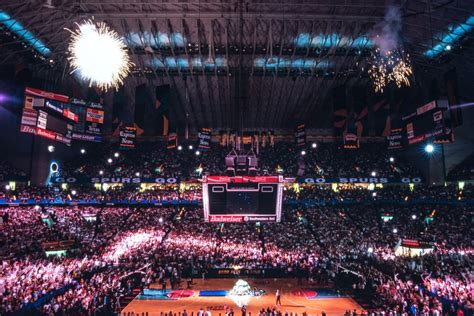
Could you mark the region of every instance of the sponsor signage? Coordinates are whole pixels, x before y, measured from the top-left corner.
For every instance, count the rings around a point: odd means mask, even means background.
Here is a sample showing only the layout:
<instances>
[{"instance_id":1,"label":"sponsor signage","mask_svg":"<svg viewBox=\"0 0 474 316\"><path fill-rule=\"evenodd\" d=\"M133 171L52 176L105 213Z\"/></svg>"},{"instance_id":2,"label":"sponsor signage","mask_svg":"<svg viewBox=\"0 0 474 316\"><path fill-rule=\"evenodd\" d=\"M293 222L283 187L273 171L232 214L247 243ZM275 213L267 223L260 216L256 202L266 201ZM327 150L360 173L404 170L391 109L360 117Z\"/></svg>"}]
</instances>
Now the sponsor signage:
<instances>
[{"instance_id":1,"label":"sponsor signage","mask_svg":"<svg viewBox=\"0 0 474 316\"><path fill-rule=\"evenodd\" d=\"M201 128L198 134L198 138L199 142L198 147L200 149L206 150L210 149L211 137L211 129L209 128Z\"/></svg>"},{"instance_id":2,"label":"sponsor signage","mask_svg":"<svg viewBox=\"0 0 474 316\"><path fill-rule=\"evenodd\" d=\"M36 96L41 98L53 100L61 102L66 103L69 101L69 97L67 96L54 93L40 90L34 88L26 87L25 92L25 94L30 95Z\"/></svg>"},{"instance_id":3,"label":"sponsor signage","mask_svg":"<svg viewBox=\"0 0 474 316\"><path fill-rule=\"evenodd\" d=\"M304 146L306 143L306 137L305 128L305 124L301 124L297 126L295 132L295 138L296 146Z\"/></svg>"},{"instance_id":4,"label":"sponsor signage","mask_svg":"<svg viewBox=\"0 0 474 316\"><path fill-rule=\"evenodd\" d=\"M104 120L104 112L105 111L92 108L87 108L86 111L86 116L85 120L88 122L103 124Z\"/></svg>"},{"instance_id":5,"label":"sponsor signage","mask_svg":"<svg viewBox=\"0 0 474 316\"><path fill-rule=\"evenodd\" d=\"M137 131L135 127L122 127L120 131L120 148L123 149L135 149L136 131Z\"/></svg>"},{"instance_id":6,"label":"sponsor signage","mask_svg":"<svg viewBox=\"0 0 474 316\"><path fill-rule=\"evenodd\" d=\"M74 139L83 141L100 142L102 141L102 127L104 123L105 119L105 113L101 104L97 103L89 102L79 99L71 98L69 106L73 111L77 112L79 118L78 123L74 127L73 134L72 138Z\"/></svg>"},{"instance_id":7,"label":"sponsor signage","mask_svg":"<svg viewBox=\"0 0 474 316\"><path fill-rule=\"evenodd\" d=\"M99 142L103 141L102 140L102 136L86 135L87 134L72 133L72 139L84 141Z\"/></svg>"},{"instance_id":8,"label":"sponsor signage","mask_svg":"<svg viewBox=\"0 0 474 316\"><path fill-rule=\"evenodd\" d=\"M42 129L35 126L31 126L22 124L20 126L20 132L32 134L46 138L58 141L67 145L71 145L71 138L69 138L65 136L58 133Z\"/></svg>"},{"instance_id":9,"label":"sponsor signage","mask_svg":"<svg viewBox=\"0 0 474 316\"><path fill-rule=\"evenodd\" d=\"M174 177L164 178L152 178L130 177L76 177L52 177L50 180L51 183L55 184L70 183L89 183L96 184L107 183L136 184L144 183L167 184L174 184L179 183L179 179Z\"/></svg>"},{"instance_id":10,"label":"sponsor signage","mask_svg":"<svg viewBox=\"0 0 474 316\"><path fill-rule=\"evenodd\" d=\"M392 129L390 135L386 137L387 147L388 150L402 149L403 147L403 129L399 128L397 129Z\"/></svg>"},{"instance_id":11,"label":"sponsor signage","mask_svg":"<svg viewBox=\"0 0 474 316\"><path fill-rule=\"evenodd\" d=\"M252 182L259 183L277 183L282 182L280 176L238 176L234 177L222 176L208 176L204 178L204 181L210 183L248 183Z\"/></svg>"},{"instance_id":12,"label":"sponsor signage","mask_svg":"<svg viewBox=\"0 0 474 316\"><path fill-rule=\"evenodd\" d=\"M65 119L73 123L77 123L78 121L78 117L75 113L68 109L63 107L63 105L50 100L38 99L34 98L33 101L33 108L37 109L41 109L48 112L49 114L57 116L61 118L61 119Z\"/></svg>"},{"instance_id":13,"label":"sponsor signage","mask_svg":"<svg viewBox=\"0 0 474 316\"><path fill-rule=\"evenodd\" d=\"M339 178L297 178L298 183L309 184L320 184L343 183L355 183L368 184L372 183L376 184L379 183L383 184L390 183L422 183L422 178L418 177L405 177L401 178L377 177L343 177Z\"/></svg>"},{"instance_id":14,"label":"sponsor signage","mask_svg":"<svg viewBox=\"0 0 474 316\"><path fill-rule=\"evenodd\" d=\"M276 216L266 215L210 215L209 218L209 222L230 223L256 222L276 222Z\"/></svg>"}]
</instances>

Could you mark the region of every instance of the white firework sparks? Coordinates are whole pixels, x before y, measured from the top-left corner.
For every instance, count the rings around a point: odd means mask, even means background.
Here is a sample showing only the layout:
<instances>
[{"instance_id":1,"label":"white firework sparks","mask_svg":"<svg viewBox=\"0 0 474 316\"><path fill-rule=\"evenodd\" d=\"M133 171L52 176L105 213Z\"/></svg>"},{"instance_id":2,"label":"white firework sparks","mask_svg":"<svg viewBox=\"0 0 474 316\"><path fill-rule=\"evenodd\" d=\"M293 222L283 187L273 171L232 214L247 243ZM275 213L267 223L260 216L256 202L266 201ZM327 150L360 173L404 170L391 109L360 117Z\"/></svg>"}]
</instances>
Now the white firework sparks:
<instances>
[{"instance_id":1,"label":"white firework sparks","mask_svg":"<svg viewBox=\"0 0 474 316\"><path fill-rule=\"evenodd\" d=\"M376 92L383 92L384 88L391 82L394 82L399 89L403 86L410 86L410 78L413 72L409 59L409 55L405 55L403 51L394 50L386 52L382 52L378 47L371 55L370 63L370 67L368 71L369 75L373 82L374 88Z\"/></svg>"},{"instance_id":2,"label":"white firework sparks","mask_svg":"<svg viewBox=\"0 0 474 316\"><path fill-rule=\"evenodd\" d=\"M120 36L103 22L96 23L90 19L81 24L77 24L78 29L74 31L68 30L72 34L68 49L69 55L68 59L73 73L77 73L79 77L88 82L90 86L95 86L106 91L110 88L118 89L119 86L123 84L123 80L129 75L131 67L134 65L130 60L126 45Z\"/></svg>"}]
</instances>

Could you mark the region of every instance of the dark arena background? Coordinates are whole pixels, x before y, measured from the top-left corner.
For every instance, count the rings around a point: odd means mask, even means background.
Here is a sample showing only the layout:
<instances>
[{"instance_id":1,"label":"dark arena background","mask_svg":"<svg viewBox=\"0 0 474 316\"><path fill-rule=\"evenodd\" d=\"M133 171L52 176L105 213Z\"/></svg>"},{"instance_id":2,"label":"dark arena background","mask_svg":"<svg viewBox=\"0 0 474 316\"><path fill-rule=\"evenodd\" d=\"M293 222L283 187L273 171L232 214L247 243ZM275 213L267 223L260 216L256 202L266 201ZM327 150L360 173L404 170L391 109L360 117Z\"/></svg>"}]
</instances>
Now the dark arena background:
<instances>
[{"instance_id":1,"label":"dark arena background","mask_svg":"<svg viewBox=\"0 0 474 316\"><path fill-rule=\"evenodd\" d=\"M241 316L458 316L474 314L474 151L474 0L167 0L26 0L14 1L0 0L0 315Z\"/></svg>"}]
</instances>

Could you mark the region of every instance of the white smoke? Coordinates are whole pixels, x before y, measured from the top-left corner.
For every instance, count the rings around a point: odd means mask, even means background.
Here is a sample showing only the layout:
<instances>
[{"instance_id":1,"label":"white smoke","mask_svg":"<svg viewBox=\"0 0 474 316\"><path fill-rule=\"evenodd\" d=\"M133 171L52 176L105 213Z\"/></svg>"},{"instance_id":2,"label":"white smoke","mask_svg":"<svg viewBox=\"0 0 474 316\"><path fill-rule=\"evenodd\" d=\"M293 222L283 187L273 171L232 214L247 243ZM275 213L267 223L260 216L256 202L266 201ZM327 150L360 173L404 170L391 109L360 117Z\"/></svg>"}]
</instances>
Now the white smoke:
<instances>
[{"instance_id":1,"label":"white smoke","mask_svg":"<svg viewBox=\"0 0 474 316\"><path fill-rule=\"evenodd\" d=\"M369 34L374 46L380 48L382 54L386 54L386 53L395 49L399 46L399 35L401 30L402 22L401 14L399 6L389 6L386 11L383 21L377 23L371 33Z\"/></svg>"}]
</instances>

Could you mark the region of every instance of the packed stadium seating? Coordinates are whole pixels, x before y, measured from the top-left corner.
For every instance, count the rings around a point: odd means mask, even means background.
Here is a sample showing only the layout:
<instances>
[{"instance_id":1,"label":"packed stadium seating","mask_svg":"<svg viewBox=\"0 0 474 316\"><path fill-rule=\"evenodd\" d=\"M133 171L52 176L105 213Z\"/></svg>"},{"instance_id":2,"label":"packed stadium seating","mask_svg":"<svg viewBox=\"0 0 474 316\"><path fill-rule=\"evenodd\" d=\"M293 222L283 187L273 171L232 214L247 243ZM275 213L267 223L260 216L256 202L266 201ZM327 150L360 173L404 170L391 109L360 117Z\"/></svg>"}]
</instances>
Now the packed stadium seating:
<instances>
[{"instance_id":1,"label":"packed stadium seating","mask_svg":"<svg viewBox=\"0 0 474 316\"><path fill-rule=\"evenodd\" d=\"M474 189L469 183L461 187L456 184L429 186L421 184L387 185L370 188L366 185L347 185L336 188L330 185L301 184L285 186L283 218L279 224L225 224L203 223L201 185L195 181L185 186L165 185L142 188L138 186L120 186L102 190L89 185L37 187L18 184L14 189L0 189L1 210L0 255L2 268L0 272L0 310L2 315L37 313L47 315L105 315L120 311L121 299L153 283L166 281L173 288L179 288L185 278L212 275L217 269L238 267L242 269L265 269L269 275L303 277L350 292L361 301L369 312L399 314L442 315L460 310L468 312L472 309L473 299L471 266L473 257L472 228ZM66 166L59 171L65 175L92 175L100 170L121 175L144 174L157 165L161 176L178 176L187 179L197 178L194 168L200 165L210 174L224 173L221 165L226 150L214 147L196 159L194 152L169 153L148 148L119 156L114 166L107 166L106 158L114 152L109 148L93 157ZM382 176L418 174L413 167L397 158L396 163L390 162L386 152L376 155L373 149L358 152L353 160L330 144L321 144L309 157L307 167L311 175L331 177L347 176L349 171L365 177L372 169ZM281 168L286 176L295 176L298 156L287 143L262 150L261 170ZM402 240L417 240L430 245L433 251L421 257L400 256L396 251ZM136 205L137 201L176 201L175 205ZM112 201L123 201L120 205L106 205ZM184 201L195 201L194 205L180 205ZM60 251L64 256L46 256ZM170 157L179 157L173 164ZM76 201L92 202L78 205Z\"/></svg>"}]
</instances>

